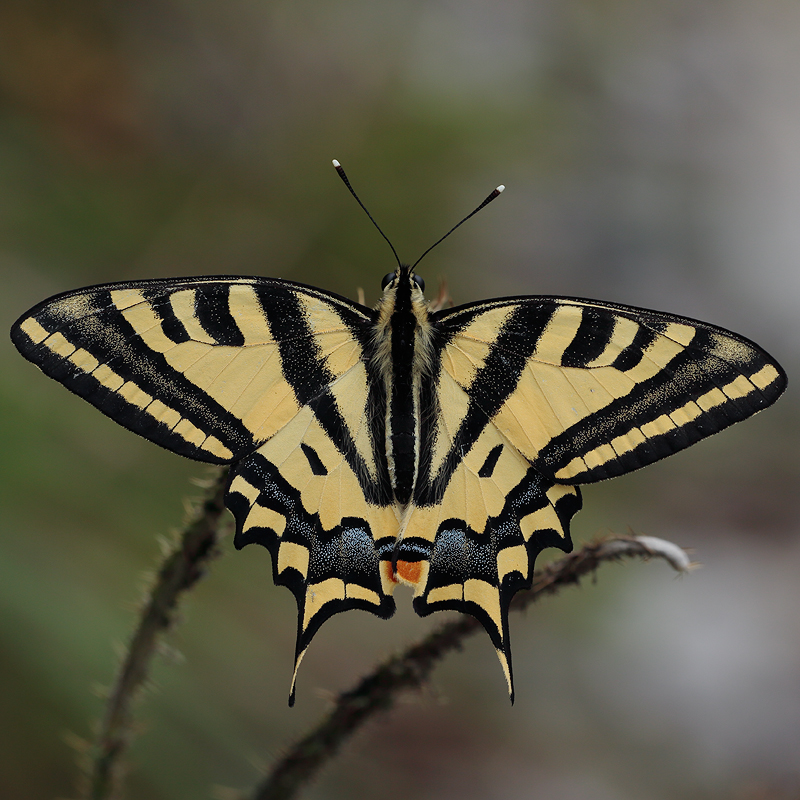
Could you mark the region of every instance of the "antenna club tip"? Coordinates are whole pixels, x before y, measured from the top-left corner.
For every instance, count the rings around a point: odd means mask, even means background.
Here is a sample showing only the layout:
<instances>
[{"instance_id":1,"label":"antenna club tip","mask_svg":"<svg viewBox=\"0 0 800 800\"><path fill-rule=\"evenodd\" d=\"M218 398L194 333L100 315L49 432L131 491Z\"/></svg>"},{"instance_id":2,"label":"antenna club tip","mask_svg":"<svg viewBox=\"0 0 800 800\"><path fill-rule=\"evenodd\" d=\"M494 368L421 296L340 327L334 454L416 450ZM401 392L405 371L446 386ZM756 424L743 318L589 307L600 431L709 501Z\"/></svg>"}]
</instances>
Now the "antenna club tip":
<instances>
[{"instance_id":1,"label":"antenna club tip","mask_svg":"<svg viewBox=\"0 0 800 800\"><path fill-rule=\"evenodd\" d=\"M498 185L495 190L498 194L503 192L505 189L506 188L505 185L501 184L502 185Z\"/></svg>"},{"instance_id":2,"label":"antenna club tip","mask_svg":"<svg viewBox=\"0 0 800 800\"><path fill-rule=\"evenodd\" d=\"M337 169L341 166L339 161L335 159L332 160L333 167Z\"/></svg>"}]
</instances>

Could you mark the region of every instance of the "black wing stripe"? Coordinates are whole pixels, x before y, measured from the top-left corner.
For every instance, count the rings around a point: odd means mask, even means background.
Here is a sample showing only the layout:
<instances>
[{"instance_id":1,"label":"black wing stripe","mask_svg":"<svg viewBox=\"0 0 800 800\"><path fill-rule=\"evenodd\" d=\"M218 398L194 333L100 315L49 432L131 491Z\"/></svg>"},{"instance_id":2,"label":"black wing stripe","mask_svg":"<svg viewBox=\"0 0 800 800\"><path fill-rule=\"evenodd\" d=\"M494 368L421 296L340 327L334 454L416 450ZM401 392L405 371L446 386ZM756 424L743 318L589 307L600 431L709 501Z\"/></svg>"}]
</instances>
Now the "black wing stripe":
<instances>
[{"instance_id":1,"label":"black wing stripe","mask_svg":"<svg viewBox=\"0 0 800 800\"><path fill-rule=\"evenodd\" d=\"M57 311L41 310L35 319L50 336L34 347L21 350L44 371L127 428L185 456L214 463L226 463L237 453L253 447L253 437L240 421L207 395L198 396L196 386L168 364L164 357L142 343L137 333L116 307L109 292L101 290L85 298L87 313L64 322ZM209 435L221 442L230 453L215 447L216 454L201 447ZM179 404L180 412L167 413ZM63 343L68 343L75 352L71 353ZM84 367L78 365L77 358L82 358ZM81 348L76 347L72 342L81 342Z\"/></svg>"},{"instance_id":2,"label":"black wing stripe","mask_svg":"<svg viewBox=\"0 0 800 800\"><path fill-rule=\"evenodd\" d=\"M498 444L490 451L485 460L478 473L478 477L485 478L491 477L501 454L503 448L503 444Z\"/></svg>"},{"instance_id":3,"label":"black wing stripe","mask_svg":"<svg viewBox=\"0 0 800 800\"><path fill-rule=\"evenodd\" d=\"M562 355L561 364L566 367L584 367L603 353L612 337L615 325L615 318L595 308L587 307L582 309L582 319L576 334Z\"/></svg>"},{"instance_id":4,"label":"black wing stripe","mask_svg":"<svg viewBox=\"0 0 800 800\"><path fill-rule=\"evenodd\" d=\"M652 344L656 337L655 332L643 326L639 326L639 329L630 345L624 348L611 365L622 372L628 371L636 367L640 362L646 349Z\"/></svg>"},{"instance_id":5,"label":"black wing stripe","mask_svg":"<svg viewBox=\"0 0 800 800\"><path fill-rule=\"evenodd\" d=\"M218 284L207 287L203 292L195 292L195 314L201 326L218 345L238 347L245 345L245 339L230 311L229 304L230 287L225 284Z\"/></svg>"},{"instance_id":6,"label":"black wing stripe","mask_svg":"<svg viewBox=\"0 0 800 800\"><path fill-rule=\"evenodd\" d=\"M169 295L165 296L163 291L150 287L142 290L142 296L149 304L157 318L161 321L161 327L164 334L167 338L176 344L180 344L190 341L191 338L185 326L175 313L173 306L169 301Z\"/></svg>"},{"instance_id":7,"label":"black wing stripe","mask_svg":"<svg viewBox=\"0 0 800 800\"><path fill-rule=\"evenodd\" d=\"M256 291L274 339L278 344L284 377L292 388L300 406L305 405L318 396L334 381L335 377L328 368L306 317L304 309L297 295L289 289L271 288L267 291Z\"/></svg>"},{"instance_id":8,"label":"black wing stripe","mask_svg":"<svg viewBox=\"0 0 800 800\"><path fill-rule=\"evenodd\" d=\"M454 471L490 420L516 388L520 377L557 307L554 303L520 305L512 311L492 345L481 367L466 391L469 398L468 410L456 433L450 450L425 497L422 490L429 488L417 486L417 502L421 504L436 502L441 498Z\"/></svg>"},{"instance_id":9,"label":"black wing stripe","mask_svg":"<svg viewBox=\"0 0 800 800\"><path fill-rule=\"evenodd\" d=\"M386 424L386 412L387 402L385 385L372 360L368 358L366 366L367 373L368 393L366 412L367 417L366 422L369 432L373 462L376 469L376 480L374 485L377 492L379 504L384 505L392 502L393 496L385 444Z\"/></svg>"},{"instance_id":10,"label":"black wing stripe","mask_svg":"<svg viewBox=\"0 0 800 800\"><path fill-rule=\"evenodd\" d=\"M548 443L538 456L536 466L549 474L556 474L567 466L580 454L587 462L587 469L565 478L569 482L583 482L611 477L645 465L677 451L700 439L743 419L774 401L782 390L781 375L769 365L775 376L760 388L749 379L765 368L753 355L753 363L730 364L715 355L706 353L700 357L692 347L680 352L669 364L649 380L636 385L630 393L614 401L599 414L585 418ZM600 448L621 449L620 440L630 441L631 434L638 430L647 440L610 458L604 457ZM589 456L592 452L601 463L593 467ZM653 408L661 411L654 419Z\"/></svg>"},{"instance_id":11,"label":"black wing stripe","mask_svg":"<svg viewBox=\"0 0 800 800\"><path fill-rule=\"evenodd\" d=\"M388 502L384 482L371 480L367 466L358 450L333 394L328 387L332 384L336 377L327 366L300 301L295 293L287 289L272 289L257 294L274 338L278 343L284 377L294 392L299 405L308 405L332 442L346 459L369 501L384 505ZM339 308L333 310L344 324L351 328L353 335L363 338L363 328L344 318Z\"/></svg>"},{"instance_id":12,"label":"black wing stripe","mask_svg":"<svg viewBox=\"0 0 800 800\"><path fill-rule=\"evenodd\" d=\"M300 446L308 461L313 474L319 476L323 476L328 474L328 470L322 462L317 452L310 446L303 442Z\"/></svg>"},{"instance_id":13,"label":"black wing stripe","mask_svg":"<svg viewBox=\"0 0 800 800\"><path fill-rule=\"evenodd\" d=\"M436 377L440 372L442 349L437 349L434 353L431 373L423 375L420 382L420 406L424 409L428 409L428 413L422 414L419 423L419 435L421 443L419 457L417 485L414 501L419 504L429 495L429 487L431 483L433 453L438 433L438 423L441 417L441 410ZM425 491L420 491L423 486Z\"/></svg>"}]
</instances>

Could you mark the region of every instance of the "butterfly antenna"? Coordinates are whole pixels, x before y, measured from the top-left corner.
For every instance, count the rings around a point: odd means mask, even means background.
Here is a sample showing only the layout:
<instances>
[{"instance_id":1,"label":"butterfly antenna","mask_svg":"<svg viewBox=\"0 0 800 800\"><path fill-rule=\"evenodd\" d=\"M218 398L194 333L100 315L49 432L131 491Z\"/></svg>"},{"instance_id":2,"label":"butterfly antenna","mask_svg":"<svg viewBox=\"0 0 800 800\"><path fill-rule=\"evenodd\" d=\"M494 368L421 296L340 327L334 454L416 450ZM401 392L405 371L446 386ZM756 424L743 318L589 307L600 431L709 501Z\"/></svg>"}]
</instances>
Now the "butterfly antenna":
<instances>
[{"instance_id":1,"label":"butterfly antenna","mask_svg":"<svg viewBox=\"0 0 800 800\"><path fill-rule=\"evenodd\" d=\"M412 271L428 253L443 241L459 227L500 195L505 189L505 185L499 185L485 198L481 204L465 217L425 251L412 266Z\"/></svg>"},{"instance_id":2,"label":"butterfly antenna","mask_svg":"<svg viewBox=\"0 0 800 800\"><path fill-rule=\"evenodd\" d=\"M366 214L381 235L387 242L392 251L399 266L402 266L400 259L394 247L389 239L379 226L358 196L352 186L343 168L337 160L333 159L332 163L338 174L350 192Z\"/></svg>"}]
</instances>

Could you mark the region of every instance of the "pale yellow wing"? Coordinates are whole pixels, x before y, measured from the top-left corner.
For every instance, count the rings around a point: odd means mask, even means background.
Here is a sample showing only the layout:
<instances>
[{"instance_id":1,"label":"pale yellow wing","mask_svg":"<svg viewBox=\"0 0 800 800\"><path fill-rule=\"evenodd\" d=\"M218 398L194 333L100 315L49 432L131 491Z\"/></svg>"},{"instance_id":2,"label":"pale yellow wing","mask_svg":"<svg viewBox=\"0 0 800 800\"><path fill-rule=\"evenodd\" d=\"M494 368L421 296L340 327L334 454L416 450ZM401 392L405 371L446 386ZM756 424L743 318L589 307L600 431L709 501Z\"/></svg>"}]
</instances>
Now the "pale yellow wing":
<instances>
[{"instance_id":1,"label":"pale yellow wing","mask_svg":"<svg viewBox=\"0 0 800 800\"><path fill-rule=\"evenodd\" d=\"M372 312L327 292L284 281L254 278L197 278L166 281L142 281L93 287L56 296L31 309L12 328L12 339L25 357L124 426L166 448L195 459L217 463L232 462L271 437L309 403L320 397L337 378L362 361L362 344ZM360 395L361 407L354 410L351 398L345 406L345 424L351 425L365 414L366 393ZM373 451L362 442L361 456L375 472Z\"/></svg>"},{"instance_id":2,"label":"pale yellow wing","mask_svg":"<svg viewBox=\"0 0 800 800\"><path fill-rule=\"evenodd\" d=\"M566 483L591 482L627 472L663 458L772 404L787 384L782 368L757 345L731 332L701 322L642 309L561 298L516 298L462 307L435 316L447 339L440 367L462 387L470 400L467 415L479 407L513 445L545 475ZM459 446L469 446L470 434L466 429L457 434Z\"/></svg>"}]
</instances>

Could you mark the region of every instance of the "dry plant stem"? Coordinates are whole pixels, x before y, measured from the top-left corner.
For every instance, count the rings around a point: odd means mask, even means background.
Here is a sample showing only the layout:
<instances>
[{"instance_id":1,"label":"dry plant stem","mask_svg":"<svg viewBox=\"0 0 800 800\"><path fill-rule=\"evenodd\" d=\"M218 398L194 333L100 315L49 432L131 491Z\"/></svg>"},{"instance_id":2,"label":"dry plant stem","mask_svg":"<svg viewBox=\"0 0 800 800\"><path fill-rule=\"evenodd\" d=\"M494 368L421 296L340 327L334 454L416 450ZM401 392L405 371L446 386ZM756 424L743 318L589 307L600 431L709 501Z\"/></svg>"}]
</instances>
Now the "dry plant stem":
<instances>
[{"instance_id":1,"label":"dry plant stem","mask_svg":"<svg viewBox=\"0 0 800 800\"><path fill-rule=\"evenodd\" d=\"M223 502L228 470L222 470L209 486L203 499L192 512L186 526L175 545L166 556L149 591L137 625L108 696L104 713L95 742L89 753L88 780L85 796L91 800L104 800L116 795L121 767L121 758L132 737L132 704L147 678L151 661L157 649L159 638L174 622L180 595L191 588L203 576L207 563L218 554L217 547L221 517L225 510Z\"/></svg>"},{"instance_id":2,"label":"dry plant stem","mask_svg":"<svg viewBox=\"0 0 800 800\"><path fill-rule=\"evenodd\" d=\"M311 780L322 766L362 724L378 712L390 709L403 689L420 687L427 679L436 662L450 651L459 648L466 637L481 627L474 617L464 616L457 620L446 623L424 639L401 654L388 660L353 689L339 696L333 709L315 729L291 748L254 792L251 800L287 800L295 796L303 785ZM620 560L624 557L663 558L678 571L686 571L691 566L684 552L671 543L649 537L616 537L590 544L535 573L531 589L516 596L510 608L518 610L526 607L541 595L555 593L563 586L578 583L581 577L593 572L601 562Z\"/></svg>"}]
</instances>

